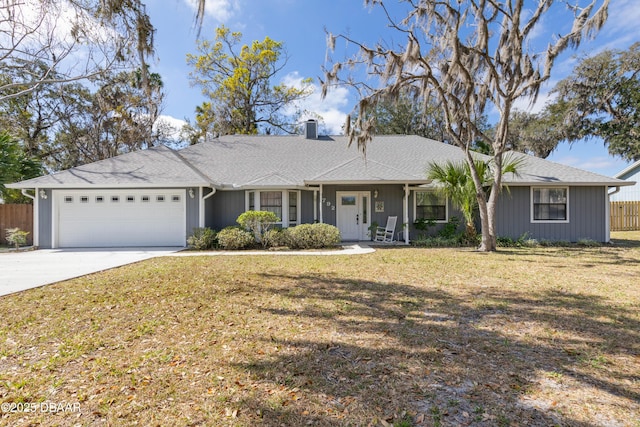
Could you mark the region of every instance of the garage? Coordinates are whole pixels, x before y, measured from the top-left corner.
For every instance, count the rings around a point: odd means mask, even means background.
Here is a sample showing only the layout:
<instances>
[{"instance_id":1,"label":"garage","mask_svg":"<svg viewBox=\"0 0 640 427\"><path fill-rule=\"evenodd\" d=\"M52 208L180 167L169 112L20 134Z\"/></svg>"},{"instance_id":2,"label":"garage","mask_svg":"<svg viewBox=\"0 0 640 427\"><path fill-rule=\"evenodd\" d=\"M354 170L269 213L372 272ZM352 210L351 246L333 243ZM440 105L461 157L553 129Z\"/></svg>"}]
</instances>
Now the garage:
<instances>
[{"instance_id":1,"label":"garage","mask_svg":"<svg viewBox=\"0 0 640 427\"><path fill-rule=\"evenodd\" d=\"M53 242L57 242L56 247L64 248L75 247L132 247L155 246L186 246L186 195L184 189L106 189L104 190L56 190L53 195L55 216L53 234Z\"/></svg>"}]
</instances>

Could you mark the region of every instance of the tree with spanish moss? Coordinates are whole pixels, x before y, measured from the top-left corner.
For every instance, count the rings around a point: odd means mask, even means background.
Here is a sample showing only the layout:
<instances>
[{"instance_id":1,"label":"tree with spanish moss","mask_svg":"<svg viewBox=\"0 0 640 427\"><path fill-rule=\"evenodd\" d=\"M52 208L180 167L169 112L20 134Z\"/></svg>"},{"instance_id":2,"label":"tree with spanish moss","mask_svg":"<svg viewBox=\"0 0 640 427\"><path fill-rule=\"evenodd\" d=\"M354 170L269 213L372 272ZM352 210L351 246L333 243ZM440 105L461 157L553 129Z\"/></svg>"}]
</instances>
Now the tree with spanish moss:
<instances>
[{"instance_id":1,"label":"tree with spanish moss","mask_svg":"<svg viewBox=\"0 0 640 427\"><path fill-rule=\"evenodd\" d=\"M357 53L345 61L326 65L322 84L324 95L332 85L349 85L358 90L360 97L353 126L348 122L345 130L350 140L363 149L371 139L376 126L371 113L379 103L397 98L400 93L410 91L425 99L436 96L445 119L445 126L452 142L463 150L475 186L482 228L481 251L496 251L495 219L498 198L502 187L503 155L508 148L509 120L516 101L522 98L536 99L542 83L549 79L555 60L569 47L577 48L585 37L593 37L606 21L609 0L577 0L571 3L543 0L533 3L520 0L407 0L402 2L406 7L406 16L400 20L393 18L383 0L365 0L365 5L381 8L387 17L389 27L407 40L399 50L381 42L371 46L354 39L347 34L328 34L329 49L334 49L338 38L357 49ZM471 150L477 139L491 146L494 173L489 192L484 191L482 178L478 173ZM542 24L542 18L552 14L560 22L571 22L571 27L562 33L555 33L544 50L535 51L532 41L534 33ZM476 124L489 108L495 109L500 116L492 133L480 129ZM368 74L379 77L375 87L370 80L360 81L343 70L365 67Z\"/></svg>"}]
</instances>

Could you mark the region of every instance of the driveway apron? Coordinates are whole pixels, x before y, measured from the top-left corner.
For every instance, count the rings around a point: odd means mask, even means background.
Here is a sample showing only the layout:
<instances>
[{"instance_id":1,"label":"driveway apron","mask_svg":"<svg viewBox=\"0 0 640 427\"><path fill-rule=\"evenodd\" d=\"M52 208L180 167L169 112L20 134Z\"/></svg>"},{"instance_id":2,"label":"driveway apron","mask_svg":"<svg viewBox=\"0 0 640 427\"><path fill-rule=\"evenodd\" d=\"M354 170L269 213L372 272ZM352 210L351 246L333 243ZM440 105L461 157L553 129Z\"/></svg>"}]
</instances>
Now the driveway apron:
<instances>
[{"instance_id":1,"label":"driveway apron","mask_svg":"<svg viewBox=\"0 0 640 427\"><path fill-rule=\"evenodd\" d=\"M118 248L92 249L66 249L40 250L20 252L9 252L0 254L0 296L66 280L155 257L168 255L183 248Z\"/></svg>"}]
</instances>

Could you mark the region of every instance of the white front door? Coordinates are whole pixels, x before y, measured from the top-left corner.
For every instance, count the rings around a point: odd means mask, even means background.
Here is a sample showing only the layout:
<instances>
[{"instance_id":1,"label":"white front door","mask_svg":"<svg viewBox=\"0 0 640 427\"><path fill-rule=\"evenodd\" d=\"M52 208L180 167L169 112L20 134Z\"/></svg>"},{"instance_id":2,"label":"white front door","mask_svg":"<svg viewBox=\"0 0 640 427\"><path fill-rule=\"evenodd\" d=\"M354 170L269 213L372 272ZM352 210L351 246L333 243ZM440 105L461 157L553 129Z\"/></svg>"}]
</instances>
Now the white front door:
<instances>
[{"instance_id":1,"label":"white front door","mask_svg":"<svg viewBox=\"0 0 640 427\"><path fill-rule=\"evenodd\" d=\"M369 240L368 231L370 224L370 192L337 192L336 196L337 200L337 226L340 231L343 240Z\"/></svg>"}]
</instances>

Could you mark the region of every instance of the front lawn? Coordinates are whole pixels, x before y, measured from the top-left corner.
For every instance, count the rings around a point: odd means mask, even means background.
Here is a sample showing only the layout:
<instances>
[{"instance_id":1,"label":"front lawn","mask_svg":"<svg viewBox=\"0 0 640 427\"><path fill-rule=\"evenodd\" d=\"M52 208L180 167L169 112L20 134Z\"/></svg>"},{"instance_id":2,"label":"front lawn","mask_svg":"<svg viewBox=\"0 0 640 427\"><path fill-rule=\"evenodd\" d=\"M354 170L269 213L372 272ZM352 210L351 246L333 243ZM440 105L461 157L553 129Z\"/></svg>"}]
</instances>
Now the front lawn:
<instances>
[{"instance_id":1,"label":"front lawn","mask_svg":"<svg viewBox=\"0 0 640 427\"><path fill-rule=\"evenodd\" d=\"M354 256L297 257L291 256L185 257L159 258L62 283L0 298L0 402L4 404L0 424L9 425L279 426L331 425L415 426L639 426L640 413L640 248L637 244L602 248L543 248L505 249L490 255L463 249L380 248L373 254ZM35 412L6 412L31 407Z\"/></svg>"}]
</instances>

